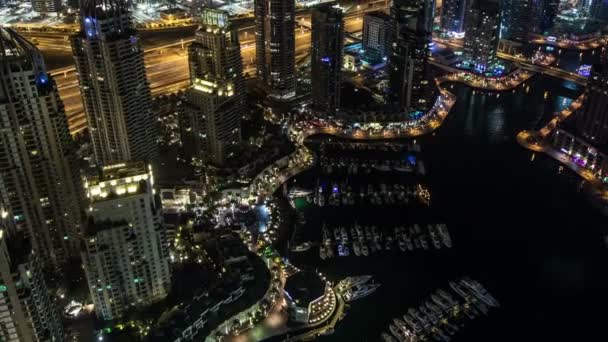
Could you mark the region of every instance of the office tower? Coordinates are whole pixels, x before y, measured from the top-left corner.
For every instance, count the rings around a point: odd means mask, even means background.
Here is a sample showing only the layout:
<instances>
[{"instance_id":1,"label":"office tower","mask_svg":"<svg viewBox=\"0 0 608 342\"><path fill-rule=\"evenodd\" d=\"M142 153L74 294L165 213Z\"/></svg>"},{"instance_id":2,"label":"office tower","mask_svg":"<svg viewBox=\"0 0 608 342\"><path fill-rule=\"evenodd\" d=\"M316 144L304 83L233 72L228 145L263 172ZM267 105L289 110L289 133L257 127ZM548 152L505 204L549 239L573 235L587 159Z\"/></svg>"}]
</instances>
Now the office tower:
<instances>
[{"instance_id":1,"label":"office tower","mask_svg":"<svg viewBox=\"0 0 608 342\"><path fill-rule=\"evenodd\" d=\"M292 99L296 93L295 48L295 0L254 0L255 15L257 71L258 77L266 89L270 98L274 100L284 101Z\"/></svg>"},{"instance_id":2,"label":"office tower","mask_svg":"<svg viewBox=\"0 0 608 342\"><path fill-rule=\"evenodd\" d=\"M329 3L316 6L312 11L311 65L312 99L313 108L322 112L326 115L334 115L339 108L340 104L340 75L342 63L343 39L343 10Z\"/></svg>"},{"instance_id":3,"label":"office tower","mask_svg":"<svg viewBox=\"0 0 608 342\"><path fill-rule=\"evenodd\" d=\"M105 166L100 170L99 174L87 177L85 186L89 203L88 218L84 240L85 248L82 253L84 267L97 316L105 320L119 319L129 308L146 306L167 297L172 282L169 267L168 243L161 214L160 199L155 195L153 174L149 166L141 162L130 162Z\"/></svg>"},{"instance_id":4,"label":"office tower","mask_svg":"<svg viewBox=\"0 0 608 342\"><path fill-rule=\"evenodd\" d=\"M585 102L576 114L576 125L577 135L596 147L604 147L608 142L608 65L604 65L598 64L593 67L591 76L588 81L587 87L585 92L586 96Z\"/></svg>"},{"instance_id":5,"label":"office tower","mask_svg":"<svg viewBox=\"0 0 608 342\"><path fill-rule=\"evenodd\" d=\"M560 0L535 0L538 1L537 10L536 10L539 14L540 18L538 20L538 28L535 32L542 34L549 34L550 30L554 27L555 19L559 11Z\"/></svg>"},{"instance_id":6,"label":"office tower","mask_svg":"<svg viewBox=\"0 0 608 342\"><path fill-rule=\"evenodd\" d=\"M77 256L78 236L81 220L79 205L80 186L75 163L75 147L69 134L67 119L53 79L47 73L42 55L36 47L9 28L0 28L0 200L11 214L17 231L27 233L42 260L59 270L70 257Z\"/></svg>"},{"instance_id":7,"label":"office tower","mask_svg":"<svg viewBox=\"0 0 608 342\"><path fill-rule=\"evenodd\" d=\"M502 14L501 17L501 33L500 38L520 43L528 43L528 34L538 31L535 29L539 23L533 20L538 12L534 10L533 1L539 2L539 0L504 0L501 5Z\"/></svg>"},{"instance_id":8,"label":"office tower","mask_svg":"<svg viewBox=\"0 0 608 342\"><path fill-rule=\"evenodd\" d=\"M155 141L156 135L150 88L145 73L143 53L126 4L123 0L83 0L80 13L81 31L71 39L88 126L97 163L103 165L132 160L154 160L158 152Z\"/></svg>"},{"instance_id":9,"label":"office tower","mask_svg":"<svg viewBox=\"0 0 608 342\"><path fill-rule=\"evenodd\" d=\"M391 99L407 111L430 109L432 94L428 71L428 60L430 53L429 45L431 40L434 4L433 0L394 0L391 10L391 15L394 21L394 30L389 72Z\"/></svg>"},{"instance_id":10,"label":"office tower","mask_svg":"<svg viewBox=\"0 0 608 342\"><path fill-rule=\"evenodd\" d=\"M500 30L500 10L498 0L473 0L473 3L468 11L466 18L466 34L464 42L463 57L465 63L474 71L483 73L496 64L497 60L496 53L497 53Z\"/></svg>"},{"instance_id":11,"label":"office tower","mask_svg":"<svg viewBox=\"0 0 608 342\"><path fill-rule=\"evenodd\" d=\"M190 77L191 81L211 76L215 78L221 79L232 82L235 88L235 95L244 106L245 100L245 95L244 82L242 72L243 68L237 28L231 23L229 14L224 11L205 8L201 14L201 25L195 33L195 39L189 48L189 55ZM239 108L240 112L245 108Z\"/></svg>"},{"instance_id":12,"label":"office tower","mask_svg":"<svg viewBox=\"0 0 608 342\"><path fill-rule=\"evenodd\" d=\"M440 23L440 28L444 33L454 37L461 37L465 32L465 16L471 4L471 0L445 0L441 8Z\"/></svg>"},{"instance_id":13,"label":"office tower","mask_svg":"<svg viewBox=\"0 0 608 342\"><path fill-rule=\"evenodd\" d=\"M205 9L202 14L201 28L197 31L195 41L189 50L190 75L191 85L186 92L186 101L182 121L182 143L188 151L190 156L209 162L217 166L224 166L228 158L233 156L241 141L241 116L245 109L245 92L242 73L242 64L237 30L231 25L228 13L216 10Z\"/></svg>"},{"instance_id":14,"label":"office tower","mask_svg":"<svg viewBox=\"0 0 608 342\"><path fill-rule=\"evenodd\" d=\"M362 44L366 61L372 64L376 64L387 60L390 50L390 36L392 20L390 16L383 12L379 11L376 11L365 14L363 26L363 40Z\"/></svg>"},{"instance_id":15,"label":"office tower","mask_svg":"<svg viewBox=\"0 0 608 342\"><path fill-rule=\"evenodd\" d=\"M65 336L63 332L60 315L50 296L44 279L40 255L34 252L28 242L20 232L11 234L7 217L3 217L0 224L0 341L7 342L38 341L63 341Z\"/></svg>"},{"instance_id":16,"label":"office tower","mask_svg":"<svg viewBox=\"0 0 608 342\"><path fill-rule=\"evenodd\" d=\"M31 0L32 10L39 13L44 14L56 14L62 10L61 0Z\"/></svg>"}]
</instances>

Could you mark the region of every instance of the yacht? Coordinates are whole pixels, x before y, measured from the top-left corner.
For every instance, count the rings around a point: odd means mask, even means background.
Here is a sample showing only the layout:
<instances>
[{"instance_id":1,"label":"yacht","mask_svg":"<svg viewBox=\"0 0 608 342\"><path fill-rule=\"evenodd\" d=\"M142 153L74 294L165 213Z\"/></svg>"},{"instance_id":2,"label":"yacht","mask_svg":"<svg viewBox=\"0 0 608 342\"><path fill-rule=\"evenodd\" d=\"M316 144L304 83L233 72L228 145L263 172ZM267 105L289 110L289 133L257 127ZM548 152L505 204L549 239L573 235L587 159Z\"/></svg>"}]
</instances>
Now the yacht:
<instances>
[{"instance_id":1,"label":"yacht","mask_svg":"<svg viewBox=\"0 0 608 342\"><path fill-rule=\"evenodd\" d=\"M450 337L445 334L442 330L437 327L433 327L431 330L431 331L433 334L433 338L437 341L447 342L450 341Z\"/></svg>"},{"instance_id":2,"label":"yacht","mask_svg":"<svg viewBox=\"0 0 608 342\"><path fill-rule=\"evenodd\" d=\"M357 236L360 238L363 236L363 231L361 226L356 223L355 224L355 228Z\"/></svg>"},{"instance_id":3,"label":"yacht","mask_svg":"<svg viewBox=\"0 0 608 342\"><path fill-rule=\"evenodd\" d=\"M414 248L414 246L412 242L412 239L404 232L403 234L406 246L408 250L412 251Z\"/></svg>"},{"instance_id":4,"label":"yacht","mask_svg":"<svg viewBox=\"0 0 608 342\"><path fill-rule=\"evenodd\" d=\"M447 292L441 289L440 289L438 290L437 291L438 295L441 297L450 304L450 306L454 307L454 306L458 305L458 302L454 300L453 296L451 295Z\"/></svg>"},{"instance_id":5,"label":"yacht","mask_svg":"<svg viewBox=\"0 0 608 342\"><path fill-rule=\"evenodd\" d=\"M399 342L399 341L395 339L395 338L388 334L384 332L381 335L383 342Z\"/></svg>"},{"instance_id":6,"label":"yacht","mask_svg":"<svg viewBox=\"0 0 608 342\"><path fill-rule=\"evenodd\" d=\"M320 252L319 250L320 256L320 257L323 261L324 260L327 258L327 254L326 247L325 245L321 245L320 248Z\"/></svg>"},{"instance_id":7,"label":"yacht","mask_svg":"<svg viewBox=\"0 0 608 342\"><path fill-rule=\"evenodd\" d=\"M335 227L333 230L334 238L335 242L339 242L341 239L340 231L338 227Z\"/></svg>"},{"instance_id":8,"label":"yacht","mask_svg":"<svg viewBox=\"0 0 608 342\"><path fill-rule=\"evenodd\" d=\"M424 250L428 250L429 246L428 244L427 237L427 236L423 234L419 236L420 242L421 245Z\"/></svg>"},{"instance_id":9,"label":"yacht","mask_svg":"<svg viewBox=\"0 0 608 342\"><path fill-rule=\"evenodd\" d=\"M309 242L304 242L292 248L291 247L291 251L296 252L303 252L309 250L311 247L311 243Z\"/></svg>"},{"instance_id":10,"label":"yacht","mask_svg":"<svg viewBox=\"0 0 608 342\"><path fill-rule=\"evenodd\" d=\"M407 325L409 325L414 333L416 335L422 332L422 328L419 324L411 314L408 313L403 315L403 321L407 323Z\"/></svg>"},{"instance_id":11,"label":"yacht","mask_svg":"<svg viewBox=\"0 0 608 342\"><path fill-rule=\"evenodd\" d=\"M451 237L448 230L447 231L447 226L444 224L437 224L436 227L438 232L441 237L443 243L446 247L451 248L452 246L452 242Z\"/></svg>"},{"instance_id":12,"label":"yacht","mask_svg":"<svg viewBox=\"0 0 608 342\"><path fill-rule=\"evenodd\" d=\"M330 245L326 245L326 249L327 257L329 258L333 258L335 256L333 247Z\"/></svg>"},{"instance_id":13,"label":"yacht","mask_svg":"<svg viewBox=\"0 0 608 342\"><path fill-rule=\"evenodd\" d=\"M417 309L422 312L427 319L434 325L438 324L439 321L437 315L425 305L422 305Z\"/></svg>"},{"instance_id":14,"label":"yacht","mask_svg":"<svg viewBox=\"0 0 608 342\"><path fill-rule=\"evenodd\" d=\"M349 239L349 237L347 231L345 227L340 227L341 239L343 242L347 242Z\"/></svg>"},{"instance_id":15,"label":"yacht","mask_svg":"<svg viewBox=\"0 0 608 342\"><path fill-rule=\"evenodd\" d=\"M356 256L360 256L361 254L361 249L358 241L353 241L353 251Z\"/></svg>"},{"instance_id":16,"label":"yacht","mask_svg":"<svg viewBox=\"0 0 608 342\"><path fill-rule=\"evenodd\" d=\"M372 232L370 228L371 227L365 227L365 239L369 241L373 240L372 239Z\"/></svg>"},{"instance_id":17,"label":"yacht","mask_svg":"<svg viewBox=\"0 0 608 342\"><path fill-rule=\"evenodd\" d=\"M431 224L429 224L428 227L430 237L432 242L435 249L440 249L441 247L441 243L440 238L435 226Z\"/></svg>"},{"instance_id":18,"label":"yacht","mask_svg":"<svg viewBox=\"0 0 608 342\"><path fill-rule=\"evenodd\" d=\"M369 256L370 252L368 247L366 243L361 243L361 252L363 256Z\"/></svg>"},{"instance_id":19,"label":"yacht","mask_svg":"<svg viewBox=\"0 0 608 342\"><path fill-rule=\"evenodd\" d=\"M478 282L467 277L466 277L460 281L462 285L468 288L478 297L488 305L494 307L499 307L500 305L498 301L485 289L485 287Z\"/></svg>"},{"instance_id":20,"label":"yacht","mask_svg":"<svg viewBox=\"0 0 608 342\"><path fill-rule=\"evenodd\" d=\"M414 316L419 323L420 321L420 323L423 328L427 328L429 326L429 322L425 315L421 313L418 309L413 308L409 308L407 312Z\"/></svg>"},{"instance_id":21,"label":"yacht","mask_svg":"<svg viewBox=\"0 0 608 342\"><path fill-rule=\"evenodd\" d=\"M340 283L342 286L350 288L351 287L361 285L366 283L373 278L372 277L371 275L363 275L361 276L354 276L348 277L341 281Z\"/></svg>"},{"instance_id":22,"label":"yacht","mask_svg":"<svg viewBox=\"0 0 608 342\"><path fill-rule=\"evenodd\" d=\"M407 339L403 332L393 324L389 324L389 329L393 335L398 341L403 342L407 341Z\"/></svg>"},{"instance_id":23,"label":"yacht","mask_svg":"<svg viewBox=\"0 0 608 342\"><path fill-rule=\"evenodd\" d=\"M449 311L452 307L449 302L444 299L438 295L436 294L432 294L431 297L432 301L445 311Z\"/></svg>"},{"instance_id":24,"label":"yacht","mask_svg":"<svg viewBox=\"0 0 608 342\"><path fill-rule=\"evenodd\" d=\"M469 300L470 296L470 294L466 291L463 288L459 283L454 282L450 282L449 285L452 290L466 300Z\"/></svg>"},{"instance_id":25,"label":"yacht","mask_svg":"<svg viewBox=\"0 0 608 342\"><path fill-rule=\"evenodd\" d=\"M355 285L353 286L344 293L344 298L348 301L352 301L366 296L374 292L380 285L378 284L368 284L366 285Z\"/></svg>"},{"instance_id":26,"label":"yacht","mask_svg":"<svg viewBox=\"0 0 608 342\"><path fill-rule=\"evenodd\" d=\"M387 251L391 251L393 242L393 239L390 235L386 237L384 248Z\"/></svg>"},{"instance_id":27,"label":"yacht","mask_svg":"<svg viewBox=\"0 0 608 342\"><path fill-rule=\"evenodd\" d=\"M406 243L402 237L399 237L398 240L398 245L399 249L403 252L405 252L407 251L407 247Z\"/></svg>"}]
</instances>

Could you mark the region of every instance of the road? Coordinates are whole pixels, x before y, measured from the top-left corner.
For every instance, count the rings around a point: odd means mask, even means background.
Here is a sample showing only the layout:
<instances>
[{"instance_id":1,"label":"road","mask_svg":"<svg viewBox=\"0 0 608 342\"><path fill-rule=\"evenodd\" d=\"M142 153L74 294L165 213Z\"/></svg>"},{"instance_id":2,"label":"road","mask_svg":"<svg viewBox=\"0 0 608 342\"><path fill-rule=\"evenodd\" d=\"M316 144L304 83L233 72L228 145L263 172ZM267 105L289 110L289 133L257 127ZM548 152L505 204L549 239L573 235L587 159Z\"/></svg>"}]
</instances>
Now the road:
<instances>
[{"instance_id":1,"label":"road","mask_svg":"<svg viewBox=\"0 0 608 342\"><path fill-rule=\"evenodd\" d=\"M187 86L189 74L186 46L193 40L184 40L183 45L181 41L165 45L147 49L144 56L146 71L153 97L174 93ZM64 103L71 133L75 134L86 128L86 122L74 67L72 66L50 71L58 86L59 93ZM245 74L253 75L255 71L255 44L253 40L253 34L242 32L241 54L243 61ZM296 32L296 59L308 53L310 48L310 42L311 34L309 30L299 28ZM354 17L346 20L344 29L348 32L356 32L362 30L362 18Z\"/></svg>"}]
</instances>

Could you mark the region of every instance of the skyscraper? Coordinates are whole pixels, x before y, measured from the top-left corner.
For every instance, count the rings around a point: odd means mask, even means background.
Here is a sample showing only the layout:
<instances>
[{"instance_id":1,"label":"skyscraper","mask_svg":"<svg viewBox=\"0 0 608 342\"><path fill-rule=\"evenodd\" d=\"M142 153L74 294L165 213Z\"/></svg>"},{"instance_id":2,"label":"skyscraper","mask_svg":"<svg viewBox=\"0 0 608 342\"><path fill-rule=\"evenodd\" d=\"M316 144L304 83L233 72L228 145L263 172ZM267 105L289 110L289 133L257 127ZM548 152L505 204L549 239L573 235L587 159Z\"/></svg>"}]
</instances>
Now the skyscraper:
<instances>
[{"instance_id":1,"label":"skyscraper","mask_svg":"<svg viewBox=\"0 0 608 342\"><path fill-rule=\"evenodd\" d=\"M465 31L465 16L471 3L471 0L444 0L441 8L440 23L441 30L445 33L452 36L461 36Z\"/></svg>"},{"instance_id":2,"label":"skyscraper","mask_svg":"<svg viewBox=\"0 0 608 342\"><path fill-rule=\"evenodd\" d=\"M90 205L85 236L85 249L82 256L91 295L97 316L105 321L122 317L129 308L146 306L167 297L171 284L171 276L169 267L168 243L161 214L160 201L155 194L153 174L149 167L141 162L106 165L98 175L88 177L85 186Z\"/></svg>"},{"instance_id":3,"label":"skyscraper","mask_svg":"<svg viewBox=\"0 0 608 342\"><path fill-rule=\"evenodd\" d=\"M146 77L142 50L126 4L123 0L83 0L81 6L81 31L72 38L72 48L79 77L79 82L89 129L97 163L103 165L132 160L154 160L157 154L155 122L152 107L152 100L149 85Z\"/></svg>"},{"instance_id":4,"label":"skyscraper","mask_svg":"<svg viewBox=\"0 0 608 342\"><path fill-rule=\"evenodd\" d=\"M473 0L473 3L467 13L465 26L466 28L466 34L464 42L463 56L464 62L469 64L470 68L478 72L484 72L493 66L497 61L496 52L497 54L500 30L500 10L498 1L492 0Z\"/></svg>"},{"instance_id":5,"label":"skyscraper","mask_svg":"<svg viewBox=\"0 0 608 342\"><path fill-rule=\"evenodd\" d=\"M373 64L379 63L388 58L390 50L390 36L392 20L390 16L383 12L379 11L375 11L364 14L363 33L363 39L362 43L365 57L367 61Z\"/></svg>"},{"instance_id":6,"label":"skyscraper","mask_svg":"<svg viewBox=\"0 0 608 342\"><path fill-rule=\"evenodd\" d=\"M62 10L61 0L31 0L32 10L39 13L46 14L56 14Z\"/></svg>"},{"instance_id":7,"label":"skyscraper","mask_svg":"<svg viewBox=\"0 0 608 342\"><path fill-rule=\"evenodd\" d=\"M311 56L312 98L313 107L318 110L323 112L327 115L334 115L339 108L340 104L340 76L342 63L343 43L343 10L330 3L326 3L316 6L312 11L312 47Z\"/></svg>"},{"instance_id":8,"label":"skyscraper","mask_svg":"<svg viewBox=\"0 0 608 342\"><path fill-rule=\"evenodd\" d=\"M605 147L608 142L608 66L599 64L594 66L586 88L586 98L583 105L576 114L576 125L577 135L597 147Z\"/></svg>"},{"instance_id":9,"label":"skyscraper","mask_svg":"<svg viewBox=\"0 0 608 342\"><path fill-rule=\"evenodd\" d=\"M182 123L182 138L184 144L192 156L212 163L218 166L223 166L228 158L235 153L235 148L241 143L241 116L244 110L245 98L245 92L242 73L242 64L237 29L231 25L228 12L209 9L205 9L202 13L201 27L197 31L195 41L189 49L190 74L191 84L186 93L186 101Z\"/></svg>"},{"instance_id":10,"label":"skyscraper","mask_svg":"<svg viewBox=\"0 0 608 342\"><path fill-rule=\"evenodd\" d=\"M393 30L393 41L389 67L391 97L399 106L407 111L429 109L431 104L432 91L428 71L428 59L430 55L430 45L431 41L434 4L433 0L394 0L391 10L391 15L394 21Z\"/></svg>"},{"instance_id":11,"label":"skyscraper","mask_svg":"<svg viewBox=\"0 0 608 342\"><path fill-rule=\"evenodd\" d=\"M537 15L538 12L533 5L534 1L538 2L541 0L504 0L501 4L502 15L501 16L501 33L500 38L520 43L527 43L529 33L536 32L535 26L538 26L538 22L533 20Z\"/></svg>"},{"instance_id":12,"label":"skyscraper","mask_svg":"<svg viewBox=\"0 0 608 342\"><path fill-rule=\"evenodd\" d=\"M255 14L257 75L267 90L270 98L276 100L289 100L295 96L296 92L295 55L295 0L254 0Z\"/></svg>"},{"instance_id":13,"label":"skyscraper","mask_svg":"<svg viewBox=\"0 0 608 342\"><path fill-rule=\"evenodd\" d=\"M44 278L40 256L32 250L28 242L21 233L13 233L12 237L6 224L11 224L3 218L0 227L0 304L0 340L4 342L43 341L63 341L65 337L62 329L61 320L58 309L52 301Z\"/></svg>"},{"instance_id":14,"label":"skyscraper","mask_svg":"<svg viewBox=\"0 0 608 342\"><path fill-rule=\"evenodd\" d=\"M14 222L17 231L27 233L42 260L59 268L72 256L77 256L77 237L80 229L81 215L79 208L79 180L75 166L75 149L69 133L67 119L53 79L47 73L41 53L37 48L11 29L0 27L0 203L4 203Z\"/></svg>"}]
</instances>

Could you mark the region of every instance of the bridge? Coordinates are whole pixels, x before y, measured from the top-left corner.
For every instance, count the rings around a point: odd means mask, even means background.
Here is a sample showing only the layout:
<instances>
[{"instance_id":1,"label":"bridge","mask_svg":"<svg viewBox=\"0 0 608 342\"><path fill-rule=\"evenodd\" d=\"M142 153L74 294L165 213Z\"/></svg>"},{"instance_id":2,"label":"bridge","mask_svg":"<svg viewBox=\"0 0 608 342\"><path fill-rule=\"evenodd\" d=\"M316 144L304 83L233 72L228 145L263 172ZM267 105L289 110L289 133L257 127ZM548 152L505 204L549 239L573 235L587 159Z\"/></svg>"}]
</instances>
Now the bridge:
<instances>
[{"instance_id":1,"label":"bridge","mask_svg":"<svg viewBox=\"0 0 608 342\"><path fill-rule=\"evenodd\" d=\"M509 54L498 52L497 55L499 58L517 63L521 68L565 80L577 83L577 84L585 86L587 83L587 78L583 76L576 73L570 72L557 67L551 66L544 66L535 64L525 59L519 58Z\"/></svg>"}]
</instances>

